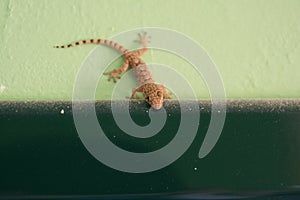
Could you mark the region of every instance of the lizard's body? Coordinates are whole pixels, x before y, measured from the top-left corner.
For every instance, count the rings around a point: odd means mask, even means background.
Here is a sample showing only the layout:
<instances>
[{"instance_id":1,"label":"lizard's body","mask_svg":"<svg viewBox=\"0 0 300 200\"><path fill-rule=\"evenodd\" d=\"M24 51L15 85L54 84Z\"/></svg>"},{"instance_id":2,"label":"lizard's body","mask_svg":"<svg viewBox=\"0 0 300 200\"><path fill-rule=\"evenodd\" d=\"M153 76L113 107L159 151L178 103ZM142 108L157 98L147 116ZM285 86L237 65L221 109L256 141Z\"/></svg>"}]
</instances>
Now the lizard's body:
<instances>
[{"instance_id":1,"label":"lizard's body","mask_svg":"<svg viewBox=\"0 0 300 200\"><path fill-rule=\"evenodd\" d=\"M139 87L132 89L132 93L131 98L136 98L136 92L142 92L144 98L153 108L157 110L161 108L163 104L163 98L171 98L163 85L155 83L153 79L150 71L145 62L140 58L147 50L146 44L147 40L145 32L143 35L139 33L140 41L144 48L136 51L130 51L122 46L112 41L103 39L97 39L83 40L72 44L61 46L55 46L55 48L67 48L77 46L83 44L101 44L109 46L121 52L123 55L124 60L121 68L112 70L112 71L104 73L104 75L109 75L109 80L113 79L114 83L119 78L122 73L126 71L130 67L132 67L132 70L139 84Z\"/></svg>"}]
</instances>

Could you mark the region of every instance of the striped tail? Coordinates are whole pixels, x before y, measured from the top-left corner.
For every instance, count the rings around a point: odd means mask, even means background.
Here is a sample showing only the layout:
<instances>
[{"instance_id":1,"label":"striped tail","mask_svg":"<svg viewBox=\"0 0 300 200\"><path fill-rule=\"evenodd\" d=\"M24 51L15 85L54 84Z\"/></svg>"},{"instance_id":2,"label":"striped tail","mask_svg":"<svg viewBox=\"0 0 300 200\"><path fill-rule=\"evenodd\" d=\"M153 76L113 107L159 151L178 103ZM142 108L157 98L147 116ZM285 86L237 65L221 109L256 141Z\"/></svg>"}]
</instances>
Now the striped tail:
<instances>
[{"instance_id":1,"label":"striped tail","mask_svg":"<svg viewBox=\"0 0 300 200\"><path fill-rule=\"evenodd\" d=\"M54 48L67 48L74 47L79 45L88 44L101 44L112 47L113 48L121 52L121 53L125 53L129 51L121 45L112 41L104 39L91 39L89 40L82 40L71 44L60 46L54 46Z\"/></svg>"}]
</instances>

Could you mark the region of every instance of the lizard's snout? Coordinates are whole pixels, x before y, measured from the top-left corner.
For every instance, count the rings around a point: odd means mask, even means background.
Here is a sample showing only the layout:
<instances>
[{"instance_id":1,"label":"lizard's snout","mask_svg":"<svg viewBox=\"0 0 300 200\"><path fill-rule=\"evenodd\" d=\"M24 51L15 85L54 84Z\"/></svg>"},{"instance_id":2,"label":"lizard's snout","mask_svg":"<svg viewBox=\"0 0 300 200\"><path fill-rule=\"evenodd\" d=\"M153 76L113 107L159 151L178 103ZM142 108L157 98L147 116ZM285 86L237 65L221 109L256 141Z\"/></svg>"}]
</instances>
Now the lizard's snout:
<instances>
[{"instance_id":1,"label":"lizard's snout","mask_svg":"<svg viewBox=\"0 0 300 200\"><path fill-rule=\"evenodd\" d=\"M162 105L160 104L155 104L150 107L155 108L153 109L157 110L161 109Z\"/></svg>"}]
</instances>

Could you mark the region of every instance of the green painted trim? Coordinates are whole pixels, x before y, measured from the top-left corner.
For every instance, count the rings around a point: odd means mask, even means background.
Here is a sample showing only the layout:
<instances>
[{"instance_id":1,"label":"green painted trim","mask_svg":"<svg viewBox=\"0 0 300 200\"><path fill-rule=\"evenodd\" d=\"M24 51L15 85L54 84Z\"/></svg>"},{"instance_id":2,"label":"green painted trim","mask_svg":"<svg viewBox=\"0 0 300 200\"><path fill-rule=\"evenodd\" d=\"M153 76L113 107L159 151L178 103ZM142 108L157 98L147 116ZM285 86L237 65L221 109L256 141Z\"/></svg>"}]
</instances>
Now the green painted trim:
<instances>
[{"instance_id":1,"label":"green painted trim","mask_svg":"<svg viewBox=\"0 0 300 200\"><path fill-rule=\"evenodd\" d=\"M267 100L229 100L226 121L221 137L213 150L207 157L200 160L197 156L210 120L210 101L200 101L198 105L202 108L199 130L193 143L185 154L171 165L158 171L142 174L130 174L114 170L100 163L88 153L79 138L73 122L71 102L66 101L0 102L0 127L1 131L0 150L1 163L0 168L0 198L50 198L56 197L67 198L84 198L88 196L97 198L103 195L121 195L114 198L138 196L142 198L151 198L151 194L158 194L162 197L169 198L164 194L183 194L191 195L218 194L244 196L270 195L272 197L280 195L298 195L300 182L299 169L300 168L299 133L300 103L299 99L271 99ZM118 129L113 120L109 101L99 101L95 104L100 125L108 132L107 137L121 147L130 150L140 152L152 150L161 147L172 139L172 135L178 125L180 119L179 104L175 101L166 101L165 108L169 114L166 129L156 136L145 140L131 138ZM140 125L146 125L149 121L147 111L149 107L142 101L133 101L130 110L132 118ZM188 106L189 102L183 104Z\"/></svg>"}]
</instances>

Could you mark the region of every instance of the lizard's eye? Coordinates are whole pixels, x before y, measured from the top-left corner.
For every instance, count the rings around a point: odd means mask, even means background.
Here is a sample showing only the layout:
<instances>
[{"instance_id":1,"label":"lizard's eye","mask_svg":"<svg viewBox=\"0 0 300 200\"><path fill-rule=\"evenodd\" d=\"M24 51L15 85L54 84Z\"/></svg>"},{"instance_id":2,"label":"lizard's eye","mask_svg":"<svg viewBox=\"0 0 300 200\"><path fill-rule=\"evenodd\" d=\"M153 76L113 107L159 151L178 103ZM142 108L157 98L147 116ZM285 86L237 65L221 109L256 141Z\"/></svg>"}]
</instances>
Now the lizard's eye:
<instances>
[{"instance_id":1,"label":"lizard's eye","mask_svg":"<svg viewBox=\"0 0 300 200\"><path fill-rule=\"evenodd\" d=\"M162 92L161 94L161 91L157 91L157 95L160 96L161 96Z\"/></svg>"},{"instance_id":2,"label":"lizard's eye","mask_svg":"<svg viewBox=\"0 0 300 200\"><path fill-rule=\"evenodd\" d=\"M150 97L148 96L147 95L146 99L149 103L150 100Z\"/></svg>"}]
</instances>

